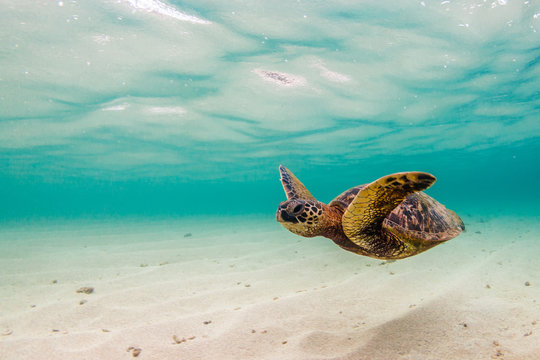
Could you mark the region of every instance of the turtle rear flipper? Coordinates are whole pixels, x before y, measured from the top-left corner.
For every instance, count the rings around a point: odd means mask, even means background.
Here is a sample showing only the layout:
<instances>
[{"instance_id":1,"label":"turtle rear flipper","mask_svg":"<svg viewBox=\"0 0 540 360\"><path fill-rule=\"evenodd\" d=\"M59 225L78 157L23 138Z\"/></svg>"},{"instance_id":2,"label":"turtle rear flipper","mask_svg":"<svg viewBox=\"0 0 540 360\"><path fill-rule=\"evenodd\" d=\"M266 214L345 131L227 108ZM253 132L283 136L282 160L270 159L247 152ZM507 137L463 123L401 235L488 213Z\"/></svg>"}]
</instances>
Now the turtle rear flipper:
<instances>
[{"instance_id":1,"label":"turtle rear flipper","mask_svg":"<svg viewBox=\"0 0 540 360\"><path fill-rule=\"evenodd\" d=\"M281 178L280 179L288 200L296 199L307 200L316 200L315 198L300 181L296 178L294 174L284 166L280 165L279 167Z\"/></svg>"},{"instance_id":2,"label":"turtle rear flipper","mask_svg":"<svg viewBox=\"0 0 540 360\"><path fill-rule=\"evenodd\" d=\"M433 175L422 172L405 172L385 176L367 185L360 191L349 205L343 215L342 220L343 231L347 237L364 251L377 257L397 257L402 253L407 252L408 244L395 235L383 230L382 226L385 219L408 195L428 188L437 180Z\"/></svg>"}]
</instances>

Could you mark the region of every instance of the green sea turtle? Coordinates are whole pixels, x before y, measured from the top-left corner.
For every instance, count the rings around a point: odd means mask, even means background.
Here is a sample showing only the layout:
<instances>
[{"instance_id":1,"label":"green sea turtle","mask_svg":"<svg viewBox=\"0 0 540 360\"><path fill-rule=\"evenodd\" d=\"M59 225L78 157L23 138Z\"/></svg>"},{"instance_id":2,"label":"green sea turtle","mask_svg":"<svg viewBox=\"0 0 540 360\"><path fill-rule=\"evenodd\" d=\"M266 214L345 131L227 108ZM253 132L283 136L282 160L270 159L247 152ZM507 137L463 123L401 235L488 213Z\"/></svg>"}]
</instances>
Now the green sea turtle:
<instances>
[{"instance_id":1,"label":"green sea turtle","mask_svg":"<svg viewBox=\"0 0 540 360\"><path fill-rule=\"evenodd\" d=\"M457 236L466 228L458 215L421 191L430 187L437 180L433 175L423 172L405 172L388 175L380 178L372 183L356 186L342 193L327 205L316 200L302 183L285 166L280 166L281 181L288 200L279 204L276 215L277 221L291 232L306 237L323 236L329 238L344 249L358 254L380 259L400 259L415 255Z\"/></svg>"}]
</instances>

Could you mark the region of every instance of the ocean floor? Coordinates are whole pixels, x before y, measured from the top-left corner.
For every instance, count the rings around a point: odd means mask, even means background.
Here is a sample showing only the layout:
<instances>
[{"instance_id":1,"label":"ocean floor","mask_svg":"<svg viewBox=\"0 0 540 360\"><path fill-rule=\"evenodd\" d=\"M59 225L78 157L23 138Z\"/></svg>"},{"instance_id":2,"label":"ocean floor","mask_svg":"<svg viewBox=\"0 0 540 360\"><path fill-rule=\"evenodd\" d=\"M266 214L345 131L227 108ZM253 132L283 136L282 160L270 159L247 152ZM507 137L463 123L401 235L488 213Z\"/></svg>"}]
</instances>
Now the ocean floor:
<instances>
[{"instance_id":1,"label":"ocean floor","mask_svg":"<svg viewBox=\"0 0 540 360\"><path fill-rule=\"evenodd\" d=\"M206 218L85 220L3 224L0 231L0 359L129 359L137 355L138 359L515 359L537 359L540 352L540 272L537 265L540 252L540 217L463 217L468 227L466 233L421 255L393 262L376 260L343 251L326 238L301 239L280 227L273 218L239 216ZM94 287L92 294L76 293L82 287Z\"/></svg>"}]
</instances>

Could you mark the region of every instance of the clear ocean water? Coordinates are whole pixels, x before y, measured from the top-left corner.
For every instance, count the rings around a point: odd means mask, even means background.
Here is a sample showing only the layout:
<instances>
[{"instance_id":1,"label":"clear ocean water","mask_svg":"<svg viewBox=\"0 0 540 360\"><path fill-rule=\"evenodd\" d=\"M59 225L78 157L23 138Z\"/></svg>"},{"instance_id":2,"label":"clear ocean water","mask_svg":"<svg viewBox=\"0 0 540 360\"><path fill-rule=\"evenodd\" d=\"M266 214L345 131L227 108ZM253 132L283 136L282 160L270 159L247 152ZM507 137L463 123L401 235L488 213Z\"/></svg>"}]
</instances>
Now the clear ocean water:
<instances>
[{"instance_id":1,"label":"clear ocean water","mask_svg":"<svg viewBox=\"0 0 540 360\"><path fill-rule=\"evenodd\" d=\"M93 0L0 0L0 273L0 359L128 359L385 360L496 359L537 360L540 349L540 89L540 0L266 0ZM345 190L395 172L425 170L439 178L426 192L460 215L468 229L458 237L425 253L398 261L383 261L346 252L322 236L308 239L291 234L275 221L276 208L285 198L278 170L280 163L290 169L319 201L328 202Z\"/></svg>"},{"instance_id":2,"label":"clear ocean water","mask_svg":"<svg viewBox=\"0 0 540 360\"><path fill-rule=\"evenodd\" d=\"M273 221L276 205L284 199L278 172L279 163L288 166L321 201L329 201L341 191L393 172L413 170L427 171L438 177L438 182L427 192L460 214L538 215L540 192L540 1L426 1L213 1L103 0L90 2L65 0L4 2L0 21L0 221L19 221L35 219L138 216L159 217L260 214Z\"/></svg>"}]
</instances>

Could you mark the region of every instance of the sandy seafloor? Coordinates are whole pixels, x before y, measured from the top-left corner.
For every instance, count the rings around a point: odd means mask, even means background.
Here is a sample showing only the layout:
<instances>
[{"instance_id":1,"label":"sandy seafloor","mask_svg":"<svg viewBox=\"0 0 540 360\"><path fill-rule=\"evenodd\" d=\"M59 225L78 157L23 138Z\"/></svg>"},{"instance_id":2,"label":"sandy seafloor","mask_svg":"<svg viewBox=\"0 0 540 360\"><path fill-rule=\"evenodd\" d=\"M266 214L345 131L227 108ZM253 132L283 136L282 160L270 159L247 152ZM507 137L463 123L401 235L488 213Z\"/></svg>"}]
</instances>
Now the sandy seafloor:
<instances>
[{"instance_id":1,"label":"sandy seafloor","mask_svg":"<svg viewBox=\"0 0 540 360\"><path fill-rule=\"evenodd\" d=\"M141 349L138 359L536 359L540 351L540 275L538 265L540 222L538 217L463 216L469 230L459 237L418 256L394 262L376 260L343 251L325 238L300 238L284 230L268 216L162 219L122 218L104 221L99 220L13 223L2 226L0 245L0 359L133 359L131 347ZM88 295L75 292L84 285L94 287L94 293Z\"/></svg>"}]
</instances>

